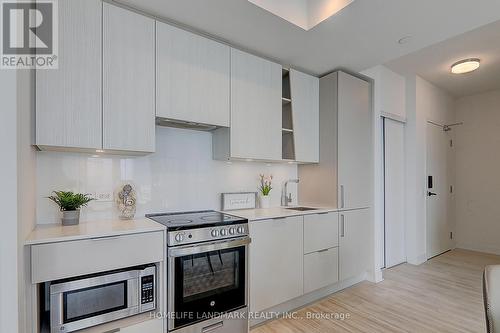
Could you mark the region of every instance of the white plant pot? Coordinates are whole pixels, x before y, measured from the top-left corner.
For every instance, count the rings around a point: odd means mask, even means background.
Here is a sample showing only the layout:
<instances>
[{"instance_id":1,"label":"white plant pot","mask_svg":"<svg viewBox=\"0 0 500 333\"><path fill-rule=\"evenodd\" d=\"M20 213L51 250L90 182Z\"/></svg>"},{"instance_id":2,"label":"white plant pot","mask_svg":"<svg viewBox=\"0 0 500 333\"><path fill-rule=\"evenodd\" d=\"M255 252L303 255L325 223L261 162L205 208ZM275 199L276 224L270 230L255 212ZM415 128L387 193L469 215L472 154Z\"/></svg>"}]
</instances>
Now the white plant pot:
<instances>
[{"instance_id":1,"label":"white plant pot","mask_svg":"<svg viewBox=\"0 0 500 333\"><path fill-rule=\"evenodd\" d=\"M260 198L260 208L269 208L270 206L270 196L265 196L261 195Z\"/></svg>"},{"instance_id":2,"label":"white plant pot","mask_svg":"<svg viewBox=\"0 0 500 333\"><path fill-rule=\"evenodd\" d=\"M79 224L80 214L80 210L76 210L72 211L63 211L62 224L64 226L78 225Z\"/></svg>"}]
</instances>

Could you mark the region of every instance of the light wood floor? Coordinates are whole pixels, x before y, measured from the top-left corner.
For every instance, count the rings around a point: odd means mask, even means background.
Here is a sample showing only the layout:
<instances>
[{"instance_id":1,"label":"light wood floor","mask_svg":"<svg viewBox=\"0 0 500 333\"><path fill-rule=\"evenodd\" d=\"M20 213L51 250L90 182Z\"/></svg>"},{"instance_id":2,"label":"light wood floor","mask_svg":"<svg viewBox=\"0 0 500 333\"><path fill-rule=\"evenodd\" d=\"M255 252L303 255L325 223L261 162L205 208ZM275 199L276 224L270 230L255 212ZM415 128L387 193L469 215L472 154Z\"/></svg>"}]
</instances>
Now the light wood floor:
<instances>
[{"instance_id":1,"label":"light wood floor","mask_svg":"<svg viewBox=\"0 0 500 333\"><path fill-rule=\"evenodd\" d=\"M481 333L486 332L482 299L482 271L485 266L491 264L500 264L500 256L491 255L462 250L455 250L437 257L420 266L402 265L384 271L384 281L378 284L363 282L297 312L299 316L305 317L307 312L318 313L340 313L349 314L350 318L345 320L325 319L279 319L256 328L250 333L297 333L364 332L368 333L381 332L415 332L458 333L462 332Z\"/></svg>"}]
</instances>

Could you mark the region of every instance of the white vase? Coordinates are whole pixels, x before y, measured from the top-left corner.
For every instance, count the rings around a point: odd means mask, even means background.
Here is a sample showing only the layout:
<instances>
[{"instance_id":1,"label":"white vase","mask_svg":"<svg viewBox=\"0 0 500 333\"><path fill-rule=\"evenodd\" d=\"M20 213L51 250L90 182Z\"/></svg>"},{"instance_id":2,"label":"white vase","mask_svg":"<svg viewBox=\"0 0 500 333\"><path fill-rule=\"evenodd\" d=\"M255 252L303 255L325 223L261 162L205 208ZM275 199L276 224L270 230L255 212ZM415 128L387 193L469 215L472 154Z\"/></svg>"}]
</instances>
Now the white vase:
<instances>
[{"instance_id":1,"label":"white vase","mask_svg":"<svg viewBox=\"0 0 500 333\"><path fill-rule=\"evenodd\" d=\"M270 196L266 196L262 195L260 197L260 208L269 208L270 206Z\"/></svg>"}]
</instances>

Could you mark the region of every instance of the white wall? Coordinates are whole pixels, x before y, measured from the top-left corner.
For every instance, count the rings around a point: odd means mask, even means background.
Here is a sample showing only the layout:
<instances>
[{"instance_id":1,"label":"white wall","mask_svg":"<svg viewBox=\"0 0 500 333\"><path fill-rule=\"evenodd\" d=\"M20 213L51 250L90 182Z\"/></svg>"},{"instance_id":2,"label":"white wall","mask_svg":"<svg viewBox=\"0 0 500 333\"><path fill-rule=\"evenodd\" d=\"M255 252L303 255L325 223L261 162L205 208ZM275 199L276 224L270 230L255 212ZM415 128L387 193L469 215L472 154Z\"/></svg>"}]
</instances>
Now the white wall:
<instances>
[{"instance_id":1,"label":"white wall","mask_svg":"<svg viewBox=\"0 0 500 333\"><path fill-rule=\"evenodd\" d=\"M274 188L271 193L271 205L280 206L281 185L284 181L291 178L297 178L297 166L288 164L269 164L253 162L236 162L230 163L212 160L211 133L169 128L157 127L156 136L156 153L143 157L132 157L110 156L93 157L89 155L49 152L37 152L37 223L59 223L60 214L56 206L46 198L54 190L72 190L85 193L102 192L114 192L119 185L125 181L131 181L135 184L138 195L138 210L136 216L142 216L146 213L208 209L220 209L220 193L225 192L251 191L256 192L260 173L271 174L275 177ZM82 211L82 220L104 220L117 218L114 202L93 202ZM296 185L292 183L289 187L296 200Z\"/></svg>"},{"instance_id":2,"label":"white wall","mask_svg":"<svg viewBox=\"0 0 500 333\"><path fill-rule=\"evenodd\" d=\"M375 271L379 273L375 278L376 281L381 281L382 277L378 269L383 266L384 258L384 246L383 242L384 234L384 175L383 136L382 115L392 115L395 119L406 119L405 92L405 79L384 66L375 66L360 73L374 79L374 111L373 122L374 144L374 231Z\"/></svg>"},{"instance_id":3,"label":"white wall","mask_svg":"<svg viewBox=\"0 0 500 333\"><path fill-rule=\"evenodd\" d=\"M2 156L0 167L0 183L2 187L0 191L0 209L2 216L0 238L0 332L18 332L18 269L17 256L18 252L17 237L17 132L16 71L11 70L0 70L0 149Z\"/></svg>"},{"instance_id":4,"label":"white wall","mask_svg":"<svg viewBox=\"0 0 500 333\"><path fill-rule=\"evenodd\" d=\"M462 98L457 101L457 121L465 123L456 129L455 147L456 153L456 204L455 208L456 216L456 237L457 247L491 253L500 254L500 160L499 148L500 144L500 90Z\"/></svg>"},{"instance_id":5,"label":"white wall","mask_svg":"<svg viewBox=\"0 0 500 333\"><path fill-rule=\"evenodd\" d=\"M426 148L426 127L429 120L444 124L449 124L455 122L454 105L454 98L443 90L415 75L408 75L406 83L407 124L406 128L407 180L406 212L407 232L407 259L409 263L418 264L426 261Z\"/></svg>"}]
</instances>

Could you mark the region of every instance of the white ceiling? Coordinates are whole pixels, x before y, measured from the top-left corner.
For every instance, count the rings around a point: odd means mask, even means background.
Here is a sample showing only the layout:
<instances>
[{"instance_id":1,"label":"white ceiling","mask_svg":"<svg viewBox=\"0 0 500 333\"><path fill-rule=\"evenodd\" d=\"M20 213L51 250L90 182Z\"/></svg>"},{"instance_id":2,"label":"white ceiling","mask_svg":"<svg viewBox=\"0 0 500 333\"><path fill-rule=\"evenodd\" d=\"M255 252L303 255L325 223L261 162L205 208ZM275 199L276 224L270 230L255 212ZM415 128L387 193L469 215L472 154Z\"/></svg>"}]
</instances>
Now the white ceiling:
<instances>
[{"instance_id":1,"label":"white ceiling","mask_svg":"<svg viewBox=\"0 0 500 333\"><path fill-rule=\"evenodd\" d=\"M415 73L438 86L446 90L456 97L471 95L500 88L500 20L490 24L426 48L390 62L386 65L395 71L403 74L410 73ZM450 69L451 65L460 60L469 58L479 58L482 66L475 72L461 75L451 74Z\"/></svg>"},{"instance_id":2,"label":"white ceiling","mask_svg":"<svg viewBox=\"0 0 500 333\"><path fill-rule=\"evenodd\" d=\"M246 0L116 0L149 13L176 22L217 37L237 47L275 60L281 63L319 75L340 67L358 71L383 63L473 29L500 19L500 0L357 0L340 12L307 32L302 29L254 5ZM407 35L413 35L411 42L403 45L396 43L400 38Z\"/></svg>"}]
</instances>

